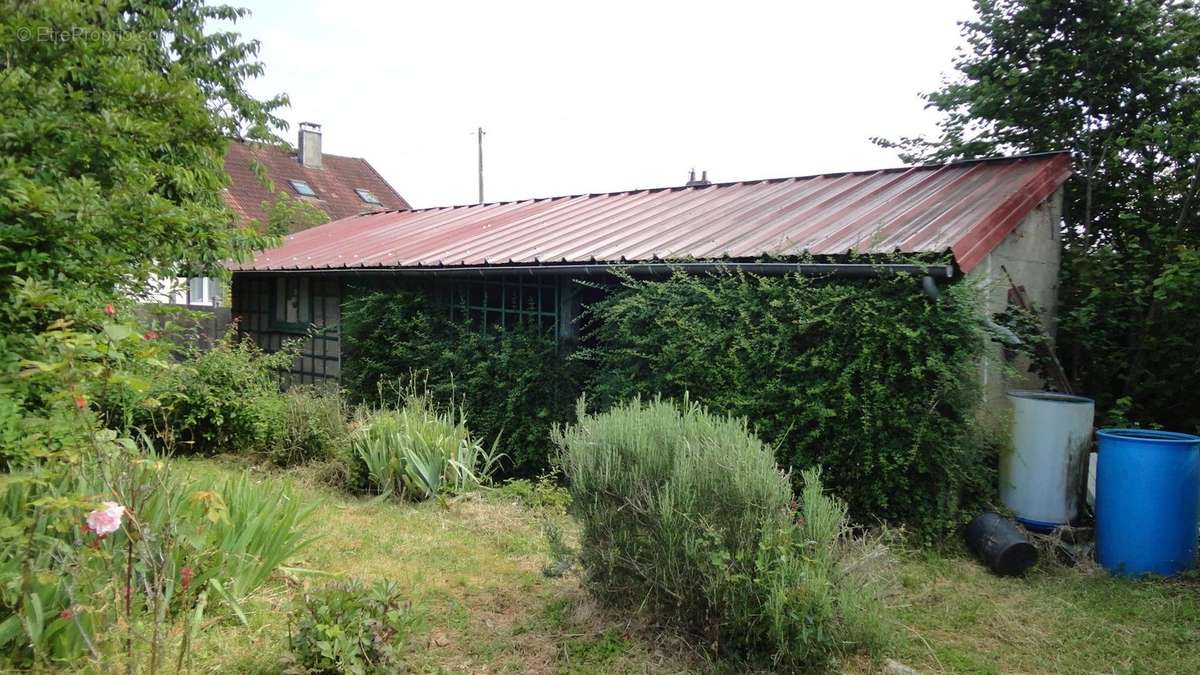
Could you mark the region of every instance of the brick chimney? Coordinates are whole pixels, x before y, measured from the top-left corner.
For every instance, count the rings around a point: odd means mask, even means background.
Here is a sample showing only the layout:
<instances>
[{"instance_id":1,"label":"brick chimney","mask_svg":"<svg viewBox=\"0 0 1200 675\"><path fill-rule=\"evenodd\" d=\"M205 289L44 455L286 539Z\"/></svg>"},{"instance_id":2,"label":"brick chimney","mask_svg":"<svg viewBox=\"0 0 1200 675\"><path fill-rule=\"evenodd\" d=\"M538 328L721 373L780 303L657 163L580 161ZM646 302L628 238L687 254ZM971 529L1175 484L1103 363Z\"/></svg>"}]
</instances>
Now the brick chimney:
<instances>
[{"instance_id":1,"label":"brick chimney","mask_svg":"<svg viewBox=\"0 0 1200 675\"><path fill-rule=\"evenodd\" d=\"M320 169L322 165L322 140L321 125L309 122L301 122L299 126L298 141L298 160L305 168Z\"/></svg>"}]
</instances>

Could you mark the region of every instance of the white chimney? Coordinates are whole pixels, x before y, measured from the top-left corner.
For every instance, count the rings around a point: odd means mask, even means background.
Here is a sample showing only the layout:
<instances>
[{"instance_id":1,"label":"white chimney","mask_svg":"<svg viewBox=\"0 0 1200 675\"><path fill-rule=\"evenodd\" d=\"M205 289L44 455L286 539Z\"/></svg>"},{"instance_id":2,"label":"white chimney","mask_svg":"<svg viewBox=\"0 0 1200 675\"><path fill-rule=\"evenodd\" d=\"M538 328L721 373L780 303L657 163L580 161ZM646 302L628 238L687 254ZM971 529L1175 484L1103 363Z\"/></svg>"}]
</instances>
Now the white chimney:
<instances>
[{"instance_id":1,"label":"white chimney","mask_svg":"<svg viewBox=\"0 0 1200 675\"><path fill-rule=\"evenodd\" d=\"M322 142L321 125L309 122L301 122L299 126L298 143L298 159L305 168L321 169L322 165Z\"/></svg>"}]
</instances>

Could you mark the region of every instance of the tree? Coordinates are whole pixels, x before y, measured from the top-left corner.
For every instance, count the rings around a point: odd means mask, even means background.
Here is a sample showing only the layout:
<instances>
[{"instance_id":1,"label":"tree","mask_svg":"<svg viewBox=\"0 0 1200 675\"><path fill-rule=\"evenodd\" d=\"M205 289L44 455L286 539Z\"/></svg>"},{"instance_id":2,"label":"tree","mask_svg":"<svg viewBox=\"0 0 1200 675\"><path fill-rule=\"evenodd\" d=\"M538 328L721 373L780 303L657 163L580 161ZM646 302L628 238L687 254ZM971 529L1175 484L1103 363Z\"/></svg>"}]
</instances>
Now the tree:
<instances>
[{"instance_id":1,"label":"tree","mask_svg":"<svg viewBox=\"0 0 1200 675\"><path fill-rule=\"evenodd\" d=\"M153 673L168 631L161 630L171 607L186 607L172 585L185 537L173 529L187 517L182 511L144 519L147 496L163 487L158 471L138 453L152 442L150 434L131 431L132 411L159 411L161 403L146 393L146 383L183 368L166 356L171 345L152 331L143 331L122 307L155 276L222 275L225 259L243 259L272 240L239 222L223 201L225 150L232 135L271 143L282 123L274 114L286 99L256 100L245 91L244 82L262 71L255 59L258 46L226 31L212 31L211 21L236 21L245 11L194 0L0 0L0 326L0 473L5 510L0 544L0 644L5 664L38 671L62 667L113 671L119 658L132 673L145 650ZM136 514L125 531L125 565L113 564L115 543L105 553L80 545L82 515L95 508L98 494L117 499ZM212 560L215 551L197 548L196 560Z\"/></svg>"},{"instance_id":2,"label":"tree","mask_svg":"<svg viewBox=\"0 0 1200 675\"><path fill-rule=\"evenodd\" d=\"M882 145L898 149L905 161L939 161L988 155L1070 150L1076 171L1065 187L1059 348L1078 389L1094 396L1110 422L1131 421L1191 429L1200 428L1200 336L1196 335L1193 310L1200 299L1200 228L1196 222L1200 181L1200 15L1193 3L1146 0L977 0L977 19L961 24L968 45L955 60L955 76L925 98L929 107L944 113L937 139L875 140Z\"/></svg>"},{"instance_id":3,"label":"tree","mask_svg":"<svg viewBox=\"0 0 1200 675\"><path fill-rule=\"evenodd\" d=\"M261 73L262 66L254 58L259 46L227 31L206 31L209 21L237 21L246 11L226 6L208 7L200 0L104 2L0 0L0 119L0 298L11 298L19 279L54 283L62 292L94 301L143 288L150 277L220 274L222 260L243 258L271 241L239 223L220 195L227 181L222 162L229 137L238 136L270 142L282 123L273 113L287 101L282 96L260 102L245 92L245 81ZM0 299L0 314L12 333L25 330L9 303Z\"/></svg>"},{"instance_id":4,"label":"tree","mask_svg":"<svg viewBox=\"0 0 1200 675\"><path fill-rule=\"evenodd\" d=\"M141 335L127 315L114 311L155 277L224 275L223 260L244 259L273 239L241 224L223 200L225 150L231 136L271 143L284 124L274 114L287 101L282 95L262 102L247 94L244 83L262 72L255 42L244 42L236 33L211 29L213 21L234 22L246 11L224 6L206 6L202 0L130 0L109 2L0 0L0 326L0 459L15 445L41 444L42 458L67 447L75 426L95 424L86 414L93 390L133 379L111 368L113 335Z\"/></svg>"}]
</instances>

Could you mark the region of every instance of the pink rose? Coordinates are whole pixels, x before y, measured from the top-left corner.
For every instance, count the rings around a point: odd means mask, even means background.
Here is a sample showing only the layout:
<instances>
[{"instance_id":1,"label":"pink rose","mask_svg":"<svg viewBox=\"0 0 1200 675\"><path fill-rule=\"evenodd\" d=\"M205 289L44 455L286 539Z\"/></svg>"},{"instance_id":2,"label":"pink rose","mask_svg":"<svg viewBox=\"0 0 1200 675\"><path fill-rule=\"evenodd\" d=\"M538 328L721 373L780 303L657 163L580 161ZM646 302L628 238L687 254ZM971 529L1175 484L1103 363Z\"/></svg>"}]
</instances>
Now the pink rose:
<instances>
[{"instance_id":1,"label":"pink rose","mask_svg":"<svg viewBox=\"0 0 1200 675\"><path fill-rule=\"evenodd\" d=\"M113 501L107 501L102 504L103 508L95 510L89 513L86 519L87 527L98 535L102 537L120 529L125 508Z\"/></svg>"}]
</instances>

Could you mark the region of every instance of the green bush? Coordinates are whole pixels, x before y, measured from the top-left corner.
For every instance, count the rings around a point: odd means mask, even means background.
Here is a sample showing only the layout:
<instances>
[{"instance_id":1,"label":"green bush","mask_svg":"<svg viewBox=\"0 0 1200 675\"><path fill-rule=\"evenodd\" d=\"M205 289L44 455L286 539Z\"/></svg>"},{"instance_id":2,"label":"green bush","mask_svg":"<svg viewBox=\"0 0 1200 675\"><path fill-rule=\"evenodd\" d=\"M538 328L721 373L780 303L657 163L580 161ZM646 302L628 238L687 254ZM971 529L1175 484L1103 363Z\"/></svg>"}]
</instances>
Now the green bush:
<instances>
[{"instance_id":1,"label":"green bush","mask_svg":"<svg viewBox=\"0 0 1200 675\"><path fill-rule=\"evenodd\" d=\"M375 673L403 671L405 640L422 625L420 616L392 582L376 582L368 587L354 580L324 587L304 595L303 604L294 610L290 618L290 658L300 672L323 673Z\"/></svg>"},{"instance_id":2,"label":"green bush","mask_svg":"<svg viewBox=\"0 0 1200 675\"><path fill-rule=\"evenodd\" d=\"M295 349L287 348L272 354L266 354L249 338L242 338L232 329L209 349L188 348L181 368L173 369L170 377L161 378L150 393L160 409L138 411L134 418L144 428L156 428L164 444L179 453L196 454L270 452L282 442L288 413L288 403L280 390L280 375L295 358Z\"/></svg>"},{"instance_id":3,"label":"green bush","mask_svg":"<svg viewBox=\"0 0 1200 675\"><path fill-rule=\"evenodd\" d=\"M716 412L749 418L757 434L776 450L779 463L796 471L820 465L830 489L847 500L853 518L861 522L876 518L905 522L933 539L953 525L961 508L990 493L993 465L972 435L980 395L978 369L985 342L978 325L976 290L963 283L946 288L937 302L928 300L913 277L838 282L795 276L779 277L721 274L706 277L680 274L661 281L627 279L622 287L588 309L592 348L577 353L592 366L593 379L587 390L602 408L635 395L691 396Z\"/></svg>"},{"instance_id":4,"label":"green bush","mask_svg":"<svg viewBox=\"0 0 1200 675\"><path fill-rule=\"evenodd\" d=\"M548 474L542 476L535 480L523 479L512 479L499 487L500 494L517 499L527 508L558 514L566 514L570 501L570 494L568 490L559 484L554 475Z\"/></svg>"},{"instance_id":5,"label":"green bush","mask_svg":"<svg viewBox=\"0 0 1200 675\"><path fill-rule=\"evenodd\" d=\"M582 368L567 359L568 350L560 348L554 335L533 324L523 323L500 330L450 318L450 307L431 302L420 291L370 292L345 302L342 318L344 354L342 384L355 402L376 401L382 388L405 386L414 374L422 380L430 396L438 406L460 405L470 417L472 429L486 445L497 441L511 464L505 467L505 475L533 477L547 469L550 451L549 432L554 423L569 421L574 401L581 390Z\"/></svg>"},{"instance_id":6,"label":"green bush","mask_svg":"<svg viewBox=\"0 0 1200 675\"><path fill-rule=\"evenodd\" d=\"M366 476L372 489L381 493L398 495L403 498L422 500L447 492L461 492L472 489L489 480L500 458L495 448L488 452L472 437L465 424L465 417L452 408L441 411L436 410L425 396L409 395L400 409L375 411L363 423L352 439L353 461L358 465L357 474Z\"/></svg>"},{"instance_id":7,"label":"green bush","mask_svg":"<svg viewBox=\"0 0 1200 675\"><path fill-rule=\"evenodd\" d=\"M744 421L711 414L695 403L675 404L657 398L647 404L636 398L599 415L586 415L581 400L577 425L554 431L560 462L570 482L572 511L582 524L579 559L587 575L588 587L605 603L625 608L644 608L654 617L714 642L718 652L768 660L779 669L812 669L827 666L837 654L871 648L879 642L879 633L862 619L879 609L870 585L844 571L849 568L844 505L824 495L816 471L805 474L801 519L797 522L789 478L776 467L770 449L748 431Z\"/></svg>"},{"instance_id":8,"label":"green bush","mask_svg":"<svg viewBox=\"0 0 1200 675\"><path fill-rule=\"evenodd\" d=\"M319 461L333 460L345 456L344 449L348 445L350 432L346 407L339 391L334 388L305 386L291 387L285 395L285 411L283 425L278 442L269 452L271 459L279 466L286 467Z\"/></svg>"}]
</instances>

